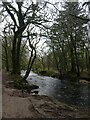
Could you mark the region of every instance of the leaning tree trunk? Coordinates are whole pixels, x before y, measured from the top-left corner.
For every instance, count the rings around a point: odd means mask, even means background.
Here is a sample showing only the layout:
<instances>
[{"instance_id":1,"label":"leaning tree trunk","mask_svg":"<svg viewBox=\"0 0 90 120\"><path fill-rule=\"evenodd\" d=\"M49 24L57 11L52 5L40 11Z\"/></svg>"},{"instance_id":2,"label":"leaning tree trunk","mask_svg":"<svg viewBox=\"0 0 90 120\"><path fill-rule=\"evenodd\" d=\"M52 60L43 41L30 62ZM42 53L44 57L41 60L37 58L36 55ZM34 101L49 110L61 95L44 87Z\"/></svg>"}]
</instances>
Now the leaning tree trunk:
<instances>
[{"instance_id":1,"label":"leaning tree trunk","mask_svg":"<svg viewBox=\"0 0 90 120\"><path fill-rule=\"evenodd\" d=\"M23 78L25 81L29 75L30 72L36 57L36 47L35 49L36 45L35 46L34 48L33 43L32 45L29 37L29 31L27 31L28 37L27 35L29 43L29 47L31 48L31 55L30 56L28 65L27 70L24 77Z\"/></svg>"},{"instance_id":2,"label":"leaning tree trunk","mask_svg":"<svg viewBox=\"0 0 90 120\"><path fill-rule=\"evenodd\" d=\"M33 55L33 50L32 48L30 59L29 57L29 61L28 65L27 70L24 77L23 78L25 81L29 75L30 72L33 64L35 60L36 56L36 50L34 50L35 53Z\"/></svg>"}]
</instances>

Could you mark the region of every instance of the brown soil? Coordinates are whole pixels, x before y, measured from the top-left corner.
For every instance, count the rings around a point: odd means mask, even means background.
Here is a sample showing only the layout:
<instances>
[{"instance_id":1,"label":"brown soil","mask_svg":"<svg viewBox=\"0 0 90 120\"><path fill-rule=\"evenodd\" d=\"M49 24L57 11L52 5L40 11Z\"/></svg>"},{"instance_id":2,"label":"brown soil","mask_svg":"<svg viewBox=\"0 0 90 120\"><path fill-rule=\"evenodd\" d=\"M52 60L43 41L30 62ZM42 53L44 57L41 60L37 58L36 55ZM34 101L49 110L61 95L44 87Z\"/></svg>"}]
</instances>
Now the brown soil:
<instances>
[{"instance_id":1,"label":"brown soil","mask_svg":"<svg viewBox=\"0 0 90 120\"><path fill-rule=\"evenodd\" d=\"M26 92L22 93L22 90L20 90L13 88L9 86L6 85L13 80L12 76L8 73L4 71L2 73L2 86L3 90L2 101L2 116L5 118L89 118L90 116L87 109L83 110L83 108L80 109L74 106L70 106L61 102L59 102L55 100L43 95L44 96L34 95L34 96L27 93Z\"/></svg>"}]
</instances>

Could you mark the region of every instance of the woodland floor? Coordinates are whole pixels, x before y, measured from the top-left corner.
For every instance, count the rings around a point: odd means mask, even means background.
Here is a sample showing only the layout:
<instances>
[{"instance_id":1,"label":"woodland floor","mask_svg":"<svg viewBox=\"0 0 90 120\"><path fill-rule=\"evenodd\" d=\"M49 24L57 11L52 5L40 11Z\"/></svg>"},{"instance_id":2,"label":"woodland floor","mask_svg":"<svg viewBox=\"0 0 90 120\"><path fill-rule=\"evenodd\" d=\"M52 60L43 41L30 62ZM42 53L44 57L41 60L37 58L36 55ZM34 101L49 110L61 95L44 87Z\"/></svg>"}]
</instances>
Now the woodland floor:
<instances>
[{"instance_id":1,"label":"woodland floor","mask_svg":"<svg viewBox=\"0 0 90 120\"><path fill-rule=\"evenodd\" d=\"M89 109L78 108L74 106L70 106L61 102L59 102L55 100L43 95L44 96L35 95L31 95L27 93L22 94L21 90L16 89L9 87L7 87L7 82L13 81L13 80L10 75L10 74L4 71L2 71L2 117L5 118L39 118L37 119L44 118L88 118L90 117L89 110Z\"/></svg>"}]
</instances>

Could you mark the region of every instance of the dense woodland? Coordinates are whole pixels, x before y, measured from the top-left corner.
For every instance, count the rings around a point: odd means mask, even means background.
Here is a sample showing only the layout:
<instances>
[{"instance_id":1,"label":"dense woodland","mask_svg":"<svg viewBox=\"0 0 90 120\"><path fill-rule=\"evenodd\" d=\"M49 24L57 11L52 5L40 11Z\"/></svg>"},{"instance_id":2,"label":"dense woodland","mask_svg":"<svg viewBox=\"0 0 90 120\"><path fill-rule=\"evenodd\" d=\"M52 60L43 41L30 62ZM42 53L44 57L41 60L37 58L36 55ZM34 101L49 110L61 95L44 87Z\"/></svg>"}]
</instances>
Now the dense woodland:
<instances>
[{"instance_id":1,"label":"dense woodland","mask_svg":"<svg viewBox=\"0 0 90 120\"><path fill-rule=\"evenodd\" d=\"M81 3L77 2L59 2L55 3L45 2L40 3L38 2L35 4L32 2L24 0L23 2L0 2L0 23L2 27L2 31L0 33L0 38L2 42L2 55L3 69L5 69L13 74L18 74L20 75L21 70L26 70L26 73L23 79L25 80L28 76L31 70L38 73L46 73L47 75L51 74L53 76L60 76L58 77L64 76L68 77L69 76L79 77L80 75L85 73L85 74L89 75L90 73L90 39L89 35L90 35L89 31L90 27L90 21L89 17L90 11L90 2Z\"/></svg>"}]
</instances>

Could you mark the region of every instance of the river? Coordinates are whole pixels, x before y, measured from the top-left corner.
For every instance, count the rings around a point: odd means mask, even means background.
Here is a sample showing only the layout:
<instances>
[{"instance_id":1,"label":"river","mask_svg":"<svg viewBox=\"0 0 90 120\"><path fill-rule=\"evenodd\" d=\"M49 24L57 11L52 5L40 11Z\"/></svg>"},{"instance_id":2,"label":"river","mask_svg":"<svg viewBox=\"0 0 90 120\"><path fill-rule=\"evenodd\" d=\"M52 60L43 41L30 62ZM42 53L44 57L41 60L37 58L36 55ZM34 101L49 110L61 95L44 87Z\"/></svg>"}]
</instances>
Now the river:
<instances>
[{"instance_id":1,"label":"river","mask_svg":"<svg viewBox=\"0 0 90 120\"><path fill-rule=\"evenodd\" d=\"M78 83L74 83L68 80L61 80L59 79L46 76L39 76L39 75L34 73L31 71L28 78L27 79L28 82L31 86L31 84L38 85L39 87L39 89L32 90L34 91L38 91L38 94L41 95L46 95L50 97L54 98L60 101L70 104L80 106L89 106L90 108L90 98L89 100L90 92L90 86L88 85ZM22 76L25 72L26 71L22 71Z\"/></svg>"}]
</instances>

